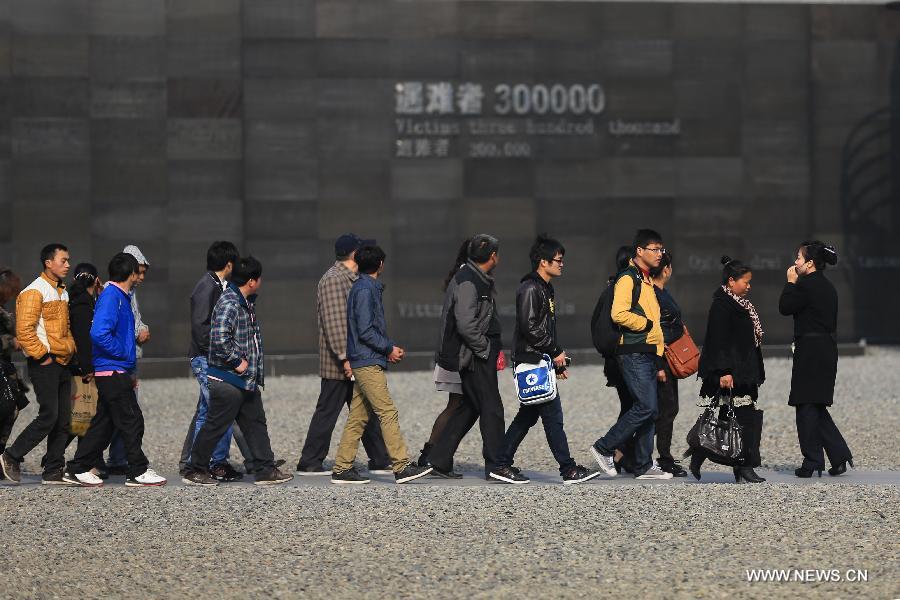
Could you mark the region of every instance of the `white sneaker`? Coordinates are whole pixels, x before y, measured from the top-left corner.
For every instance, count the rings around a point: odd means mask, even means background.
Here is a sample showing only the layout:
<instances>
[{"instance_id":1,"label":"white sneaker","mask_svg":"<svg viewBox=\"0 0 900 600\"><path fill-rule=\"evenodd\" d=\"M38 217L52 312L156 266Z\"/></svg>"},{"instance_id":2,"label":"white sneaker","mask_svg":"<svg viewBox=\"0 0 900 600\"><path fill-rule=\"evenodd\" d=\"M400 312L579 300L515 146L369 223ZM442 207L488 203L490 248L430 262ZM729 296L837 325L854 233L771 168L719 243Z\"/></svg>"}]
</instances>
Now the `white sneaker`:
<instances>
[{"instance_id":1,"label":"white sneaker","mask_svg":"<svg viewBox=\"0 0 900 600\"><path fill-rule=\"evenodd\" d=\"M636 477L636 479L647 480L661 480L672 479L673 477L672 473L664 471L654 462L650 468L643 474Z\"/></svg>"},{"instance_id":2,"label":"white sneaker","mask_svg":"<svg viewBox=\"0 0 900 600\"><path fill-rule=\"evenodd\" d=\"M160 476L154 471L149 468L142 474L133 478L127 478L125 483L126 487L147 487L162 486L166 485L167 481L166 479Z\"/></svg>"},{"instance_id":3,"label":"white sneaker","mask_svg":"<svg viewBox=\"0 0 900 600\"><path fill-rule=\"evenodd\" d=\"M63 473L63 481L72 484L84 487L99 487L103 486L103 480L92 472L88 471L83 473L75 474L74 475L67 472Z\"/></svg>"},{"instance_id":4,"label":"white sneaker","mask_svg":"<svg viewBox=\"0 0 900 600\"><path fill-rule=\"evenodd\" d=\"M614 477L618 474L615 468L614 455L603 455L593 444L590 448L590 450L602 471L609 476Z\"/></svg>"}]
</instances>

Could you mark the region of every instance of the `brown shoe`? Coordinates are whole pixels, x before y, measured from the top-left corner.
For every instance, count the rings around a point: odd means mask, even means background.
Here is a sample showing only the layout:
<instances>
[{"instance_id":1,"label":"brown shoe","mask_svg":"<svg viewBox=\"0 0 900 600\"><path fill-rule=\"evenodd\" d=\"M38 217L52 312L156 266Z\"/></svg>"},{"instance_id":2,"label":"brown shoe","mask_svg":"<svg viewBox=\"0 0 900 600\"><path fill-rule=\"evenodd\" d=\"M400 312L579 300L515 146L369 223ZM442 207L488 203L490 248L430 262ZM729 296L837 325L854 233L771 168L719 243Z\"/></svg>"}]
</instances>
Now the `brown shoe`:
<instances>
[{"instance_id":1,"label":"brown shoe","mask_svg":"<svg viewBox=\"0 0 900 600\"><path fill-rule=\"evenodd\" d=\"M285 483L293 479L293 474L285 474L276 467L273 467L272 469L258 473L256 476L255 485L276 485Z\"/></svg>"},{"instance_id":2,"label":"brown shoe","mask_svg":"<svg viewBox=\"0 0 900 600\"><path fill-rule=\"evenodd\" d=\"M3 454L0 454L0 469L7 480L14 484L19 484L21 480L21 474L20 465L18 461L8 455L5 451Z\"/></svg>"}]
</instances>

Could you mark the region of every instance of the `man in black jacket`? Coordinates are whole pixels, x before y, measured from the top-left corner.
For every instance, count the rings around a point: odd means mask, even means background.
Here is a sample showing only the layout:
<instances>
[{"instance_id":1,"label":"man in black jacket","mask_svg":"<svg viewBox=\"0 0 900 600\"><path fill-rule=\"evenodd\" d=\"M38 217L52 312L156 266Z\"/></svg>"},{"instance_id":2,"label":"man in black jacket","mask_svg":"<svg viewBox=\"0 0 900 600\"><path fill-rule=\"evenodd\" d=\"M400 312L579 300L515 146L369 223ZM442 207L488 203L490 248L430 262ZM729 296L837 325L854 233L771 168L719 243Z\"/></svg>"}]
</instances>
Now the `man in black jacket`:
<instances>
[{"instance_id":1,"label":"man in black jacket","mask_svg":"<svg viewBox=\"0 0 900 600\"><path fill-rule=\"evenodd\" d=\"M207 254L207 272L200 278L190 297L191 341L189 353L192 371L200 387L200 395L195 413L185 439L179 465L182 475L187 471L195 438L207 418L209 397L207 377L211 318L213 308L224 290L226 282L239 258L238 250L233 243L226 241L216 241L209 248ZM233 434L244 456L248 472L255 471L253 456L236 425L226 431L213 452L210 468L210 476L221 482L242 480L242 474L235 470L228 461L232 436Z\"/></svg>"},{"instance_id":2,"label":"man in black jacket","mask_svg":"<svg viewBox=\"0 0 900 600\"><path fill-rule=\"evenodd\" d=\"M551 357L559 380L567 378L568 357L559 344L557 336L554 289L550 281L562 275L565 250L559 241L543 236L538 236L529 252L533 270L523 277L516 293L516 322L514 334L514 363L538 364L544 355ZM559 393L551 400L538 404L521 406L505 435L505 447L499 466L489 475L494 479L512 484L528 483L528 479L513 467L515 453L530 429L541 418L550 449L558 463L564 484L578 484L598 476L600 471L591 471L575 462L571 456L563 424L563 413Z\"/></svg>"},{"instance_id":3,"label":"man in black jacket","mask_svg":"<svg viewBox=\"0 0 900 600\"><path fill-rule=\"evenodd\" d=\"M450 416L443 433L432 448L430 462L436 475L448 477L452 468L453 454L460 441L476 421L480 419L486 479L490 477L497 467L503 447L504 419L502 400L499 393L496 365L501 348L501 327L496 311L494 280L491 274L498 263L499 241L490 235L480 234L473 237L469 247L469 260L457 273L447 287L442 313L440 346L438 353L438 364L445 370L460 373L464 400Z\"/></svg>"}]
</instances>

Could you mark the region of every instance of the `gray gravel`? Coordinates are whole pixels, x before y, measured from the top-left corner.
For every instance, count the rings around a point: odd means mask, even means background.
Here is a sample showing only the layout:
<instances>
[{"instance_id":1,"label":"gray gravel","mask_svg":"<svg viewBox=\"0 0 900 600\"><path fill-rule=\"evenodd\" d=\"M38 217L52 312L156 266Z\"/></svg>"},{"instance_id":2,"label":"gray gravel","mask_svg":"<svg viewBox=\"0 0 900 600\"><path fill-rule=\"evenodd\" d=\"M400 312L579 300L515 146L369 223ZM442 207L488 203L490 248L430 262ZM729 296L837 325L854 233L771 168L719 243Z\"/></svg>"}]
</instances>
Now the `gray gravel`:
<instances>
[{"instance_id":1,"label":"gray gravel","mask_svg":"<svg viewBox=\"0 0 900 600\"><path fill-rule=\"evenodd\" d=\"M440 487L435 485L378 486L344 489L332 487L242 488L129 490L114 484L99 490L0 487L6 563L0 597L182 597L186 594L229 597L351 597L371 593L383 596L510 597L527 593L540 597L857 597L892 598L900 596L897 525L900 520L900 488L895 485L853 485L828 478L810 485L645 485ZM897 443L900 351L874 348L867 357L842 359L833 415L850 443L860 470L900 470L900 447ZM146 449L155 468L172 473L195 400L195 383L186 379L143 382L147 421ZM578 460L589 465L588 445L611 424L618 410L614 392L602 386L601 368L577 367L562 388L570 444ZM313 377L273 378L265 394L275 454L295 464L316 398L318 380ZM798 456L792 410L786 406L790 368L788 360L769 360L760 406L767 410L762 452L767 467L794 468ZM446 397L432 391L429 373L391 373L390 383L401 412L401 425L412 451L418 451ZM869 583L746 583L745 568L868 569ZM539 426L524 442L516 462L528 470L553 471L555 467ZM690 380L682 386L682 411L676 424L677 448L698 411L693 403L698 384ZM458 462L475 477L481 468L478 429L461 445ZM510 381L502 382L508 420L514 412ZM39 451L26 459L25 470L36 471ZM28 407L19 428L35 413Z\"/></svg>"}]
</instances>

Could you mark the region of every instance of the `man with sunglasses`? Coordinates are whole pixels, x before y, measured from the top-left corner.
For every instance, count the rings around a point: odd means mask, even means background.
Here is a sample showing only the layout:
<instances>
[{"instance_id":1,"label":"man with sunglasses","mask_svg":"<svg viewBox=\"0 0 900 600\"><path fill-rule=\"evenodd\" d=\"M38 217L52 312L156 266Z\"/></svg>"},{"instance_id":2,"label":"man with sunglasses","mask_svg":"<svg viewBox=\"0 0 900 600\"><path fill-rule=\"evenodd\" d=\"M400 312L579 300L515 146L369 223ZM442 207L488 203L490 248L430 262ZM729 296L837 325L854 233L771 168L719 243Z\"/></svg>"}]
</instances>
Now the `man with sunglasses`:
<instances>
[{"instance_id":1,"label":"man with sunglasses","mask_svg":"<svg viewBox=\"0 0 900 600\"><path fill-rule=\"evenodd\" d=\"M649 229L637 230L634 241L635 253L626 270L619 274L615 284L611 315L612 321L623 331L616 353L616 360L626 385L635 401L632 407L621 416L609 431L592 445L591 451L603 471L610 476L616 476L614 458L615 449L623 447L634 437L634 473L637 479L671 479L673 474L663 471L652 459L655 425L658 409L657 381L665 381L664 358L664 338L660 323L660 308L649 273L651 269L658 267L665 252L661 234ZM641 287L635 303L634 298L635 285Z\"/></svg>"}]
</instances>

